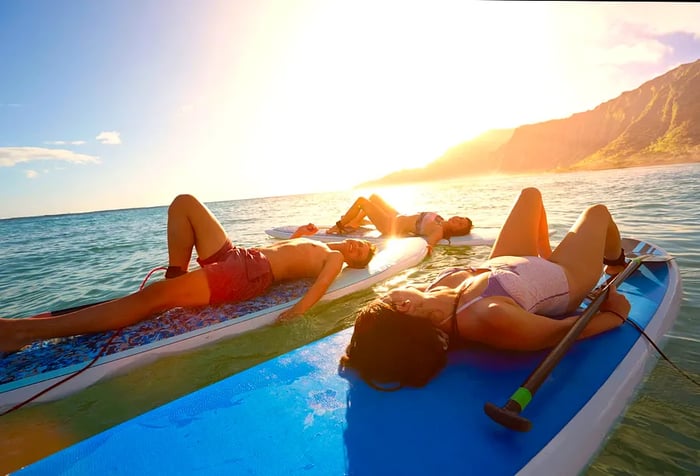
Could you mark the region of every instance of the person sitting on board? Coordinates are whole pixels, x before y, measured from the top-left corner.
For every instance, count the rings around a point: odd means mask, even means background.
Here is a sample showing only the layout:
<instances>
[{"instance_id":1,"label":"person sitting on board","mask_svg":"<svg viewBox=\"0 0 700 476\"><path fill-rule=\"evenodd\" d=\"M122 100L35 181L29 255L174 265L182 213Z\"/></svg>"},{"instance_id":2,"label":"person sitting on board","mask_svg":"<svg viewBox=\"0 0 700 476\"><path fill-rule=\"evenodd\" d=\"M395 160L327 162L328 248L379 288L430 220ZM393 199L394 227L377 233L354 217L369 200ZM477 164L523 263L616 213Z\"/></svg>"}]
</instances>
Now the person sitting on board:
<instances>
[{"instance_id":1,"label":"person sitting on board","mask_svg":"<svg viewBox=\"0 0 700 476\"><path fill-rule=\"evenodd\" d=\"M443 239L448 240L453 236L460 236L470 234L472 227L472 222L468 217L454 216L446 220L434 212L425 212L408 215L401 214L378 195L372 194L369 198L359 197L342 217L336 223L334 227L329 228L328 233L334 233L345 234L362 225L366 217L383 235L394 237L399 236L409 236L413 235L425 237L430 250L438 242Z\"/></svg>"},{"instance_id":2,"label":"person sitting on board","mask_svg":"<svg viewBox=\"0 0 700 476\"><path fill-rule=\"evenodd\" d=\"M42 314L26 319L0 319L0 351L13 351L37 340L118 329L141 321L170 308L221 304L248 300L264 293L273 281L315 277L313 284L295 305L280 315L280 320L290 319L304 313L320 299L341 271L345 262L349 267L364 268L375 255L376 246L366 241L350 239L332 243L327 243L301 238L280 241L268 246L256 248L245 248L234 246L220 223L205 205L191 195L184 194L176 197L168 208L167 236L169 263L164 280L156 282L133 294L55 317ZM199 268L188 271L193 249L197 251Z\"/></svg>"},{"instance_id":3,"label":"person sitting on board","mask_svg":"<svg viewBox=\"0 0 700 476\"><path fill-rule=\"evenodd\" d=\"M364 380L374 387L391 383L401 386L423 386L446 365L448 349L471 343L482 344L496 348L520 351L535 351L555 346L575 322L577 308L599 281L605 263L607 274L617 274L625 268L625 257L618 228L607 208L599 204L587 208L553 252L549 239L547 218L540 191L534 188L524 188L501 229L487 261L478 267L445 269L430 285L422 287L401 287L392 290L358 311L351 340L341 361L342 367L355 369ZM588 337L619 327L629 314L630 303L613 288L580 337Z\"/></svg>"}]
</instances>

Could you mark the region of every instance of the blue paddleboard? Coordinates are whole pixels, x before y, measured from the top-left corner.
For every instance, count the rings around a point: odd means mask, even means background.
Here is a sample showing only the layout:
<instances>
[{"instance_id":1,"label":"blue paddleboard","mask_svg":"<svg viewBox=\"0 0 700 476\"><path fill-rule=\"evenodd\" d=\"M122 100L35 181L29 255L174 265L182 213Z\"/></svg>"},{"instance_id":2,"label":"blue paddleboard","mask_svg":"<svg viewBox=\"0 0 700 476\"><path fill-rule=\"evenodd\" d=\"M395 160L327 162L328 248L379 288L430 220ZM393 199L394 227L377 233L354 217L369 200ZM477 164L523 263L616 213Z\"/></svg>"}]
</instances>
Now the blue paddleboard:
<instances>
[{"instance_id":1,"label":"blue paddleboard","mask_svg":"<svg viewBox=\"0 0 700 476\"><path fill-rule=\"evenodd\" d=\"M46 401L64 397L93 383L104 377L164 355L183 351L273 323L281 312L293 306L314 281L307 279L277 283L262 296L240 303L194 309L176 308L155 317L125 328L114 337L114 331L37 342L17 352L8 354L0 353L0 412L32 397L69 376L83 369L104 349L102 356L91 366L35 400ZM345 268L328 289L322 300L332 300L369 287L419 263L427 254L426 242L418 237L407 240L393 240L378 245L378 251L368 266L363 269Z\"/></svg>"},{"instance_id":2,"label":"blue paddleboard","mask_svg":"<svg viewBox=\"0 0 700 476\"><path fill-rule=\"evenodd\" d=\"M338 364L353 330L347 329L252 368L155 409L28 466L16 474L124 474L387 475L576 475L587 466L628 404L643 377L655 361L655 351L632 325L626 325L601 335L576 342L541 387L522 415L534 423L531 432L519 433L500 426L483 413L484 402L503 404L548 352L516 353L474 348L451 352L447 368L424 388L385 393L370 388L353 371L339 372ZM680 306L681 286L677 264L670 262L645 263L618 288L632 303L630 318L640 325L653 340L659 341L674 322ZM653 254L666 255L661 249L651 247ZM627 244L636 247L645 245L628 239Z\"/></svg>"}]
</instances>

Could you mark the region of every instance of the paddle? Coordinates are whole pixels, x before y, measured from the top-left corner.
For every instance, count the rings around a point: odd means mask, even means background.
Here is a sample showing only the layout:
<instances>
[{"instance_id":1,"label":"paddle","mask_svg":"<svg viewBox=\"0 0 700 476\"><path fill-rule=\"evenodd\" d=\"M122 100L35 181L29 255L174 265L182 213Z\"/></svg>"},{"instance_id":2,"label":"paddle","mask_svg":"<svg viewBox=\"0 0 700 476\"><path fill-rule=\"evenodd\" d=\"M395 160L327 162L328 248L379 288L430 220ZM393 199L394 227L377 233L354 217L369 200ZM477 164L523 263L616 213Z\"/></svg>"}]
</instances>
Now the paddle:
<instances>
[{"instance_id":1,"label":"paddle","mask_svg":"<svg viewBox=\"0 0 700 476\"><path fill-rule=\"evenodd\" d=\"M603 285L590 304L563 338L550 352L540 364L527 378L513 394L505 405L501 407L489 402L484 405L484 411L494 421L510 429L525 432L530 430L532 425L531 421L519 415L529 403L538 389L577 339L607 297L611 286L618 286L638 269L643 262L661 262L671 260L671 256L646 254L632 257L624 270Z\"/></svg>"}]
</instances>

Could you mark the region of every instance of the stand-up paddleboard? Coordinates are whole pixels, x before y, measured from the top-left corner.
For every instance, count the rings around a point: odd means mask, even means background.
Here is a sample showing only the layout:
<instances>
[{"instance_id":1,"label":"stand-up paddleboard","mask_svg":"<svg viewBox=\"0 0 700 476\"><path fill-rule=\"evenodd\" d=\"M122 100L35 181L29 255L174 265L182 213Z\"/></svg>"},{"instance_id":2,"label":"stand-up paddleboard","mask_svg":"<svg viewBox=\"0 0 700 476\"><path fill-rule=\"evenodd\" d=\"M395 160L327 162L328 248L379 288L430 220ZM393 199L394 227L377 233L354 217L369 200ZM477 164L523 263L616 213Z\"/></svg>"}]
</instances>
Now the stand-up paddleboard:
<instances>
[{"instance_id":1,"label":"stand-up paddleboard","mask_svg":"<svg viewBox=\"0 0 700 476\"><path fill-rule=\"evenodd\" d=\"M576 342L540 388L523 414L534 423L530 433L513 432L492 421L483 411L485 401L504 402L547 353L515 353L471 348L451 353L447 368L424 388L382 393L368 386L351 370L339 375L338 363L353 329L342 331L228 378L119 425L23 469L17 474L178 474L333 475L345 474L360 475L577 475L586 467L628 404L642 378L656 358L655 351L630 324L597 336ZM657 343L673 323L679 311L681 295L680 273L674 262L646 262L618 288L632 302L630 317ZM666 254L652 245L650 252L659 257ZM627 241L636 248L646 244Z\"/></svg>"},{"instance_id":2,"label":"stand-up paddleboard","mask_svg":"<svg viewBox=\"0 0 700 476\"><path fill-rule=\"evenodd\" d=\"M114 331L38 342L17 352L8 354L0 353L0 411L24 401L71 374L82 369L106 346L104 354L88 369L42 396L36 401L46 401L62 397L83 388L116 371L158 356L182 351L273 323L279 314L294 305L314 281L307 279L275 284L267 293L257 298L240 303L194 309L175 308L158 316L123 329L110 343ZM322 300L336 299L372 285L419 263L428 252L424 239L414 238L410 240L395 240L378 245L379 250L365 269L345 268L329 288Z\"/></svg>"},{"instance_id":3,"label":"stand-up paddleboard","mask_svg":"<svg viewBox=\"0 0 700 476\"><path fill-rule=\"evenodd\" d=\"M376 243L387 240L374 226L362 226L347 233L340 234L327 232L330 226L321 226L316 234L305 236L309 238L327 242L348 238L362 239ZM453 237L448 240L440 240L437 245L452 246L479 246L484 245L489 246L494 243L500 228L482 228L472 230L471 234ZM298 228L298 225L286 225L265 230L266 234L274 238L281 239L289 239Z\"/></svg>"}]
</instances>

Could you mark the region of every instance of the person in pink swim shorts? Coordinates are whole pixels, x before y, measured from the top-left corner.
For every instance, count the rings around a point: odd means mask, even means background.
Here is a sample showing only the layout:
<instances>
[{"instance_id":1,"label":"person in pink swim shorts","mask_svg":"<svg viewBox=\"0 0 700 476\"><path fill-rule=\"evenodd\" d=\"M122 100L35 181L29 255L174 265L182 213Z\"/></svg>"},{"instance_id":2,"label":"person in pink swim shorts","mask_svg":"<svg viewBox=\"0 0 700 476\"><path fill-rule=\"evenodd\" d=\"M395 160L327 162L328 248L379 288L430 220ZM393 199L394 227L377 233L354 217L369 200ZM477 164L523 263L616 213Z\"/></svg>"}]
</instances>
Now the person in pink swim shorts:
<instances>
[{"instance_id":1,"label":"person in pink swim shorts","mask_svg":"<svg viewBox=\"0 0 700 476\"><path fill-rule=\"evenodd\" d=\"M304 313L320 299L341 271L345 262L349 267L364 268L375 254L376 247L367 241L349 239L331 243L324 243L302 237L310 232L308 227L300 227L294 239L280 241L268 246L257 248L245 248L234 246L220 223L205 205L191 195L177 195L169 207L167 230L169 262L165 280L156 282L130 295L54 317L37 316L21 319L0 319L0 351L14 351L36 340L106 331L134 324L170 308L198 306L246 300L262 294L275 281L305 278L316 279L303 297L291 308L279 315L281 320L291 319ZM188 270L193 250L197 251L199 268Z\"/></svg>"}]
</instances>

